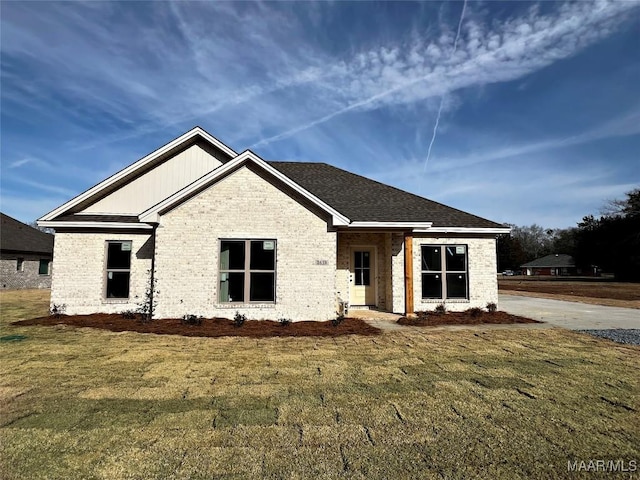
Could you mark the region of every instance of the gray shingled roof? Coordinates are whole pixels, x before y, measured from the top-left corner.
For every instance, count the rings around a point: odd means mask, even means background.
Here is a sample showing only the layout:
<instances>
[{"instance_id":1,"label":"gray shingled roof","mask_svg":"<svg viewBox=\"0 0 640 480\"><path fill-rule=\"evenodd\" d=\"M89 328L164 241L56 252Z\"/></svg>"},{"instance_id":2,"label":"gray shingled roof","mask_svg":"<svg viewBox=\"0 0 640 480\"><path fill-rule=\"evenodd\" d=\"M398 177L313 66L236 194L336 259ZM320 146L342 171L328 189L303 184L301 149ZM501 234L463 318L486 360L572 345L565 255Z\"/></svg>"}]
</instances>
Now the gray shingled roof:
<instances>
[{"instance_id":1,"label":"gray shingled roof","mask_svg":"<svg viewBox=\"0 0 640 480\"><path fill-rule=\"evenodd\" d=\"M552 254L534 260L528 263L521 265L521 268L568 268L575 267L575 261L573 257L567 254Z\"/></svg>"},{"instance_id":2,"label":"gray shingled roof","mask_svg":"<svg viewBox=\"0 0 640 480\"><path fill-rule=\"evenodd\" d=\"M499 228L503 225L424 198L393 187L332 166L325 163L281 162L270 161L269 164L332 207L348 217L352 221L407 222L433 222L433 227Z\"/></svg>"},{"instance_id":3,"label":"gray shingled roof","mask_svg":"<svg viewBox=\"0 0 640 480\"><path fill-rule=\"evenodd\" d=\"M3 213L0 213L1 220L0 227L0 250L5 251L29 253L52 254L54 241L54 236L40 231L21 222Z\"/></svg>"},{"instance_id":4,"label":"gray shingled roof","mask_svg":"<svg viewBox=\"0 0 640 480\"><path fill-rule=\"evenodd\" d=\"M500 224L427 199L324 163L290 162L277 162L273 161L268 163L292 180L353 221L386 222L431 222L434 227L499 228L504 226ZM109 215L84 215L70 214L56 218L57 221L99 221L129 223L135 223L139 221L137 216Z\"/></svg>"}]
</instances>

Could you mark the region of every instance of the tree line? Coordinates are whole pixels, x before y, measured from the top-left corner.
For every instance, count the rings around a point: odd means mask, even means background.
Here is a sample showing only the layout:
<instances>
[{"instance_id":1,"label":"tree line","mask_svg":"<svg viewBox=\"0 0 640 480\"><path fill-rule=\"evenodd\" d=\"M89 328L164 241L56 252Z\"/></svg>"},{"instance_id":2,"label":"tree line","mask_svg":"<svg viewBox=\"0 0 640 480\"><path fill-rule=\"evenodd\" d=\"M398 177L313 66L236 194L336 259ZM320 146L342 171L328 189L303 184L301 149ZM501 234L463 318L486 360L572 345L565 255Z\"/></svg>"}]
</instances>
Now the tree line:
<instances>
[{"instance_id":1,"label":"tree line","mask_svg":"<svg viewBox=\"0 0 640 480\"><path fill-rule=\"evenodd\" d=\"M521 265L540 257L551 254L568 254L574 257L577 267L585 273L597 268L604 272L613 273L619 281L640 281L640 187L626 193L624 199L609 201L603 208L599 216L587 215L574 227L562 229L546 229L539 225L521 226L508 224L512 230L510 235L499 235L498 240L498 271L519 269Z\"/></svg>"}]
</instances>

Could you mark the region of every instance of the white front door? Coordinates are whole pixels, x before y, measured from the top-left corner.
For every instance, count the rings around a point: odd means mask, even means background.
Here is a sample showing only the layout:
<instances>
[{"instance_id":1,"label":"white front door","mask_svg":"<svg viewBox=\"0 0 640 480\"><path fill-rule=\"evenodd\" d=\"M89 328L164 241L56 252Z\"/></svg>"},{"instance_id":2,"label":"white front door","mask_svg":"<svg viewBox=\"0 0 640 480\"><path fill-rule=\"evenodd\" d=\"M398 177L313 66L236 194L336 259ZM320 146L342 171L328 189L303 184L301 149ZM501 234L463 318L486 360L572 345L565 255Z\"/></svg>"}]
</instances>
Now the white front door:
<instances>
[{"instance_id":1,"label":"white front door","mask_svg":"<svg viewBox=\"0 0 640 480\"><path fill-rule=\"evenodd\" d=\"M350 270L350 305L375 305L375 252L375 247L354 247L351 249Z\"/></svg>"}]
</instances>

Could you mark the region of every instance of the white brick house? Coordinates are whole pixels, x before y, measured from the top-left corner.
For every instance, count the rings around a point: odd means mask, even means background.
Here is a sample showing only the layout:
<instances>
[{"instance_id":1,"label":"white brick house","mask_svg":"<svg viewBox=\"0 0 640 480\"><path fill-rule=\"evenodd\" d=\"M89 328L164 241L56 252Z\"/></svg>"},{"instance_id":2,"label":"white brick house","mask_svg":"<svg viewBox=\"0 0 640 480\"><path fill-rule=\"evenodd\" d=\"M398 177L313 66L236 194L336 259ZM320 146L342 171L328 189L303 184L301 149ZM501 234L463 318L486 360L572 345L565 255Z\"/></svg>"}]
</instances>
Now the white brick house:
<instances>
[{"instance_id":1,"label":"white brick house","mask_svg":"<svg viewBox=\"0 0 640 480\"><path fill-rule=\"evenodd\" d=\"M484 306L497 300L495 236L510 231L501 225L322 163L266 162L250 151L238 154L198 126L40 218L39 225L56 228L51 304L65 304L69 314L134 310L147 300L153 283L154 318L180 317L186 314L231 317L238 311L254 319L328 320L344 305L405 313L430 309L444 302L451 311Z\"/></svg>"}]
</instances>

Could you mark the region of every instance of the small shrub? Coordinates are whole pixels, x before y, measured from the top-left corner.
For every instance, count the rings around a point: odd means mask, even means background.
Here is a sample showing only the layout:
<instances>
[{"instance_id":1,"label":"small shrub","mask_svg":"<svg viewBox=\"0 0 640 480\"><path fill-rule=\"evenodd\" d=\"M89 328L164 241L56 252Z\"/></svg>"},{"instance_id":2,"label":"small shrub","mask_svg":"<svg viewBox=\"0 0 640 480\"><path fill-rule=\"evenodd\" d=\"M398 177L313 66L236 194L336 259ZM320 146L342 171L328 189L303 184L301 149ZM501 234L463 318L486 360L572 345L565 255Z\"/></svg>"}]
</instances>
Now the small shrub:
<instances>
[{"instance_id":1,"label":"small shrub","mask_svg":"<svg viewBox=\"0 0 640 480\"><path fill-rule=\"evenodd\" d=\"M292 320L287 318L283 318L285 317L278 319L279 322L281 326L287 326L291 324L292 322Z\"/></svg>"},{"instance_id":2,"label":"small shrub","mask_svg":"<svg viewBox=\"0 0 640 480\"><path fill-rule=\"evenodd\" d=\"M416 311L415 314L418 319L426 319L429 315L430 312L424 311Z\"/></svg>"},{"instance_id":3,"label":"small shrub","mask_svg":"<svg viewBox=\"0 0 640 480\"><path fill-rule=\"evenodd\" d=\"M335 328L336 327L342 323L344 321L345 317L343 314L338 314L336 318L332 319L332 324Z\"/></svg>"},{"instance_id":4,"label":"small shrub","mask_svg":"<svg viewBox=\"0 0 640 480\"><path fill-rule=\"evenodd\" d=\"M143 298L137 305L136 313L140 316L140 321L144 323L150 322L153 318L154 312L157 305L157 296L160 292L156 289L157 279L153 274L152 269L147 269L147 284Z\"/></svg>"},{"instance_id":5,"label":"small shrub","mask_svg":"<svg viewBox=\"0 0 640 480\"><path fill-rule=\"evenodd\" d=\"M246 319L246 315L236 312L233 322L236 327L240 327L245 323Z\"/></svg>"},{"instance_id":6,"label":"small shrub","mask_svg":"<svg viewBox=\"0 0 640 480\"><path fill-rule=\"evenodd\" d=\"M497 310L497 304L493 302L491 302L487 304L486 308L489 313L495 313Z\"/></svg>"},{"instance_id":7,"label":"small shrub","mask_svg":"<svg viewBox=\"0 0 640 480\"><path fill-rule=\"evenodd\" d=\"M445 303L441 303L435 307L434 312L437 314L445 314L447 311Z\"/></svg>"},{"instance_id":8,"label":"small shrub","mask_svg":"<svg viewBox=\"0 0 640 480\"><path fill-rule=\"evenodd\" d=\"M465 313L469 314L472 318L477 318L481 316L484 313L482 309L477 307L473 307L466 310Z\"/></svg>"},{"instance_id":9,"label":"small shrub","mask_svg":"<svg viewBox=\"0 0 640 480\"><path fill-rule=\"evenodd\" d=\"M122 312L121 313L122 318L127 319L136 319L137 315L137 312L133 310L126 310Z\"/></svg>"},{"instance_id":10,"label":"small shrub","mask_svg":"<svg viewBox=\"0 0 640 480\"><path fill-rule=\"evenodd\" d=\"M55 303L50 306L49 314L55 318L59 318L64 315L65 315L66 309L66 304L55 304Z\"/></svg>"},{"instance_id":11,"label":"small shrub","mask_svg":"<svg viewBox=\"0 0 640 480\"><path fill-rule=\"evenodd\" d=\"M182 323L190 325L201 325L202 323L202 318L203 317L192 314L185 314L182 318Z\"/></svg>"}]
</instances>

